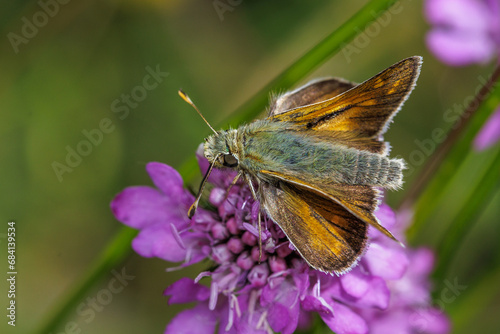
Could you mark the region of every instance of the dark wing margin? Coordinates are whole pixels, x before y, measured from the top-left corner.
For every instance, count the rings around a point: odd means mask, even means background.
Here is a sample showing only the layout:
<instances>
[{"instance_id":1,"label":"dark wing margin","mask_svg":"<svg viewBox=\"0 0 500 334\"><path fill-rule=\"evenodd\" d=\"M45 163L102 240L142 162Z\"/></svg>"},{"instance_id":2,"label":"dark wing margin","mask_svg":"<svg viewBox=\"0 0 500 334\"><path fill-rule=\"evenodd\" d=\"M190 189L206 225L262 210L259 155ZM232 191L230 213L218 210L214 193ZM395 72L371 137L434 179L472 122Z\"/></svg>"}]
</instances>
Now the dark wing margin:
<instances>
[{"instance_id":1,"label":"dark wing margin","mask_svg":"<svg viewBox=\"0 0 500 334\"><path fill-rule=\"evenodd\" d=\"M264 182L262 182L260 190L262 205L271 219L278 224L300 254L312 268L325 272L340 275L350 270L357 262L366 247L367 235L367 224L340 205L308 189L284 182L279 182L279 188Z\"/></svg>"},{"instance_id":2,"label":"dark wing margin","mask_svg":"<svg viewBox=\"0 0 500 334\"><path fill-rule=\"evenodd\" d=\"M356 84L339 78L328 78L326 79L322 79L314 80L297 89L278 96L270 102L269 113L269 117L283 113L289 110L324 101L339 95L356 86Z\"/></svg>"}]
</instances>

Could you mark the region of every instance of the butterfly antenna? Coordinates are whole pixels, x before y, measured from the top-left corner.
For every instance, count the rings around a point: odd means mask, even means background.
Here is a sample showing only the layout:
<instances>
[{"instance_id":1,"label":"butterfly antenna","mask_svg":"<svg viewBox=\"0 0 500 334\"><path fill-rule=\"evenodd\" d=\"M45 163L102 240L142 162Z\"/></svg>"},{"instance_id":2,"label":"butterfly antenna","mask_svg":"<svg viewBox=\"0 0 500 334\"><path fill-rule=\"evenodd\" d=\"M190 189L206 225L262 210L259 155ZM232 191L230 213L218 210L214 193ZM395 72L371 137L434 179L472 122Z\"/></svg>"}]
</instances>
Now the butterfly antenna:
<instances>
[{"instance_id":1,"label":"butterfly antenna","mask_svg":"<svg viewBox=\"0 0 500 334\"><path fill-rule=\"evenodd\" d=\"M178 92L179 96L186 102L192 106L198 113L205 122L215 134L218 134L218 132L212 127L199 110L189 97L187 94L186 94L180 89Z\"/></svg>"},{"instance_id":2,"label":"butterfly antenna","mask_svg":"<svg viewBox=\"0 0 500 334\"><path fill-rule=\"evenodd\" d=\"M212 163L206 173L200 185L199 191L194 203L191 205L188 211L188 217L191 219L194 215L198 206L199 201L202 195L205 184L214 166L214 163ZM219 155L214 159L214 161L218 159Z\"/></svg>"}]
</instances>

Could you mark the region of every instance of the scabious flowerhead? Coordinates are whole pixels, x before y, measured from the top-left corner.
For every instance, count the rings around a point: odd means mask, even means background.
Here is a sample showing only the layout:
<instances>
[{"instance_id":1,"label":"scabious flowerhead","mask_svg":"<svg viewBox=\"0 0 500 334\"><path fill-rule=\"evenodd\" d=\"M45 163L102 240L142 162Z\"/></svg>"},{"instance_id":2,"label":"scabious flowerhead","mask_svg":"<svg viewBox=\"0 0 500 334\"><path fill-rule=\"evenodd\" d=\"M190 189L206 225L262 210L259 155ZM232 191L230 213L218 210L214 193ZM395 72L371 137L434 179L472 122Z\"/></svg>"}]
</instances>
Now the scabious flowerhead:
<instances>
[{"instance_id":1,"label":"scabious flowerhead","mask_svg":"<svg viewBox=\"0 0 500 334\"><path fill-rule=\"evenodd\" d=\"M498 59L500 47L500 0L427 0L425 4L425 12L427 19L433 27L427 36L427 43L429 48L441 61L454 66L461 66L476 63L486 63L496 55Z\"/></svg>"},{"instance_id":2,"label":"scabious flowerhead","mask_svg":"<svg viewBox=\"0 0 500 334\"><path fill-rule=\"evenodd\" d=\"M449 323L445 316L430 306L428 275L433 263L432 254L427 250L406 250L374 229L369 230L370 245L358 265L348 273L339 277L322 273L309 267L293 248L279 227L269 219L264 218L262 234L262 255L259 256L257 221L260 203L254 201L248 187L242 184L233 185L228 195L227 189L236 174L215 169L208 180L213 186L208 199L207 209L199 208L191 221L187 217L187 210L195 198L183 187L182 178L172 167L152 161L146 168L157 188L143 187L131 187L118 194L110 205L117 219L127 225L140 230L132 245L135 251L145 257L158 257L171 262L181 262L181 268L208 258L213 265L194 279L184 278L167 287L165 295L170 296L169 303L197 302L196 307L180 312L166 328L165 333L214 333L218 327L218 333L293 333L297 328L308 329L316 313L336 333L448 333ZM376 214L383 224L402 239L402 231L396 224L395 215L387 205L382 205ZM201 170L206 171L208 163L199 150L197 155ZM199 284L199 280L207 280L209 287Z\"/></svg>"}]
</instances>

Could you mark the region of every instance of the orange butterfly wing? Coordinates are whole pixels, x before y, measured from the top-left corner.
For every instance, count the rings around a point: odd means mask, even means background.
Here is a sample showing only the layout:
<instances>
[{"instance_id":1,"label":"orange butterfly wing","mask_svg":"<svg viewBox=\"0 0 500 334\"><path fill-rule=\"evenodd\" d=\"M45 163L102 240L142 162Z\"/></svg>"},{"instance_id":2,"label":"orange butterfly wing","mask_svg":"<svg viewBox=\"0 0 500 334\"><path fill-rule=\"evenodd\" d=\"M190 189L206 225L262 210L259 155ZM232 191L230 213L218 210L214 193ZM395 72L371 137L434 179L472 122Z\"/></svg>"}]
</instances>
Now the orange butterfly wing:
<instances>
[{"instance_id":1,"label":"orange butterfly wing","mask_svg":"<svg viewBox=\"0 0 500 334\"><path fill-rule=\"evenodd\" d=\"M367 224L337 204L313 191L290 183L280 182L279 188L263 182L260 189L262 204L271 219L279 225L290 241L301 255L312 267L327 273L335 273L339 275L345 273L356 263L366 246L367 234Z\"/></svg>"},{"instance_id":2,"label":"orange butterfly wing","mask_svg":"<svg viewBox=\"0 0 500 334\"><path fill-rule=\"evenodd\" d=\"M421 63L421 57L412 57L400 61L372 78L345 92L330 99L320 102L295 108L278 114L271 115L268 119L272 121L289 122L290 128L299 131L310 131L312 135L327 139L335 140L347 146L379 153L386 153L385 146L380 137L386 130L388 124L400 108L411 92L419 75Z\"/></svg>"},{"instance_id":3,"label":"orange butterfly wing","mask_svg":"<svg viewBox=\"0 0 500 334\"><path fill-rule=\"evenodd\" d=\"M281 173L261 170L261 173L271 176L284 182L290 183L300 187L309 189L310 191L330 200L330 201L343 207L344 209L363 221L368 223L393 240L399 242L390 231L383 227L373 213L378 205L380 195L378 189L369 186L337 184L332 186L325 183L312 185L300 180L297 178L286 174L286 170Z\"/></svg>"},{"instance_id":4,"label":"orange butterfly wing","mask_svg":"<svg viewBox=\"0 0 500 334\"><path fill-rule=\"evenodd\" d=\"M269 117L283 113L292 109L324 101L332 98L343 93L356 86L356 84L339 78L329 78L327 79L321 79L312 81L305 85L293 91L283 94L272 100L269 109Z\"/></svg>"},{"instance_id":5,"label":"orange butterfly wing","mask_svg":"<svg viewBox=\"0 0 500 334\"><path fill-rule=\"evenodd\" d=\"M354 265L366 246L368 223L389 237L397 241L393 235L381 225L373 213L378 203L379 191L371 186L321 183L309 184L299 176L282 169L278 172L262 170L259 172L267 179L274 179L272 183L262 182L259 190L262 203L268 214L281 228L304 259L313 267L326 272L344 273ZM334 79L315 82L278 98L271 106L268 120L287 123L289 131L298 131L322 141L329 141L361 150L387 155L386 143L382 141L382 135L386 130L388 124L407 98L414 86L420 70L421 57L411 57L392 66L357 86Z\"/></svg>"}]
</instances>

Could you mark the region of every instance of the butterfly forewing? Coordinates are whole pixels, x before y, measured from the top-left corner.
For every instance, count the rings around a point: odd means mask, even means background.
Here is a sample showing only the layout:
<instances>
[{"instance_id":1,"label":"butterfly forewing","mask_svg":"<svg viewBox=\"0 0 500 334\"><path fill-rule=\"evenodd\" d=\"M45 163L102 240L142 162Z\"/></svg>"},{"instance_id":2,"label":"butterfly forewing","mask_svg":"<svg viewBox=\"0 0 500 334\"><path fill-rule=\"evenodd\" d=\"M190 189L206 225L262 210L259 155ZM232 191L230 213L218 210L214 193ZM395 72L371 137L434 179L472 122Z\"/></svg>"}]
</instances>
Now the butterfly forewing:
<instances>
[{"instance_id":1,"label":"butterfly forewing","mask_svg":"<svg viewBox=\"0 0 500 334\"><path fill-rule=\"evenodd\" d=\"M331 78L327 79L322 79L313 81L293 91L283 94L271 102L269 109L269 116L277 115L292 109L320 102L327 100L341 94L357 85L355 84L340 78Z\"/></svg>"},{"instance_id":2,"label":"butterfly forewing","mask_svg":"<svg viewBox=\"0 0 500 334\"><path fill-rule=\"evenodd\" d=\"M419 73L421 62L421 57L410 57L390 67L377 75L340 95L325 101L293 109L271 117L270 120L284 122L289 122L291 127L333 133L344 132L344 135L332 135L333 137L364 138L379 140L378 136L385 132L388 123L404 102L413 88ZM371 145L370 141L365 142Z\"/></svg>"}]
</instances>

